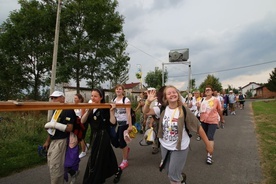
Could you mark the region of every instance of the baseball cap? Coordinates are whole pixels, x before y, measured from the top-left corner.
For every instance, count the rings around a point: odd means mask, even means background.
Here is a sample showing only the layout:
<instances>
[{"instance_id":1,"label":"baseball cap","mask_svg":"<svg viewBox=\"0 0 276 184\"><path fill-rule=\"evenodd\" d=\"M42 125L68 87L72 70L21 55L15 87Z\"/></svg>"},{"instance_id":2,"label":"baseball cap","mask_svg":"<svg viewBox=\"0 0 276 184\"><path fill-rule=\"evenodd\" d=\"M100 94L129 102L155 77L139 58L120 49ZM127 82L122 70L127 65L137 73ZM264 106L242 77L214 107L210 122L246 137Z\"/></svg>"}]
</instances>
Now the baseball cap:
<instances>
[{"instance_id":1,"label":"baseball cap","mask_svg":"<svg viewBox=\"0 0 276 184\"><path fill-rule=\"evenodd\" d=\"M229 92L233 92L231 89Z\"/></svg>"},{"instance_id":2,"label":"baseball cap","mask_svg":"<svg viewBox=\"0 0 276 184\"><path fill-rule=\"evenodd\" d=\"M55 91L49 96L52 97L57 97L64 96L64 93L59 91Z\"/></svg>"},{"instance_id":3,"label":"baseball cap","mask_svg":"<svg viewBox=\"0 0 276 184\"><path fill-rule=\"evenodd\" d=\"M155 88L151 87L150 87L146 90L150 91L153 90L157 90Z\"/></svg>"}]
</instances>

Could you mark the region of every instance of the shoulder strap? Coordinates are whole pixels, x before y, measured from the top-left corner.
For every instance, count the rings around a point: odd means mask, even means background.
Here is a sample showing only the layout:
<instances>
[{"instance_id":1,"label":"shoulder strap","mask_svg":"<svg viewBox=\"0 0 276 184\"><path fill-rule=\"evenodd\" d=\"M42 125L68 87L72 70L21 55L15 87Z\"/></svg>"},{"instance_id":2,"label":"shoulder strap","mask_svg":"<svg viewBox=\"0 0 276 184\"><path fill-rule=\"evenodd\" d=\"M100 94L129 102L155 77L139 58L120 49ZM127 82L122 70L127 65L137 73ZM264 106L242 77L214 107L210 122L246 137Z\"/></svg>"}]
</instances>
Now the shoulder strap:
<instances>
[{"instance_id":1,"label":"shoulder strap","mask_svg":"<svg viewBox=\"0 0 276 184\"><path fill-rule=\"evenodd\" d=\"M185 129L187 133L190 138L192 137L192 133L191 135L190 132L188 128L187 127L186 117L187 115L186 107L183 105L182 104L182 108L184 115L184 119Z\"/></svg>"},{"instance_id":2,"label":"shoulder strap","mask_svg":"<svg viewBox=\"0 0 276 184\"><path fill-rule=\"evenodd\" d=\"M161 107L160 105L160 116L161 114L165 109L166 107L162 105Z\"/></svg>"},{"instance_id":3,"label":"shoulder strap","mask_svg":"<svg viewBox=\"0 0 276 184\"><path fill-rule=\"evenodd\" d=\"M122 100L123 102L124 104L125 102L126 97L124 96ZM114 102L117 97L114 97L113 99L113 103Z\"/></svg>"}]
</instances>

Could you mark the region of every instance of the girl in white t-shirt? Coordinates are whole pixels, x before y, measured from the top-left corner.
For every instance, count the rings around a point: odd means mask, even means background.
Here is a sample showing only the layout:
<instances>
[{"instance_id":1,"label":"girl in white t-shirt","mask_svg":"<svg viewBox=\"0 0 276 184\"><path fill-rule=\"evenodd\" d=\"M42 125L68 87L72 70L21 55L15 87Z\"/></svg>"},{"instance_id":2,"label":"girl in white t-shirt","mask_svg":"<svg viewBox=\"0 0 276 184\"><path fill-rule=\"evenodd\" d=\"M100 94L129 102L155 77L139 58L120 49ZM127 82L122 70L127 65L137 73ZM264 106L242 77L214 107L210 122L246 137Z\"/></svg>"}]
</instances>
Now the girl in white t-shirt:
<instances>
[{"instance_id":1,"label":"girl in white t-shirt","mask_svg":"<svg viewBox=\"0 0 276 184\"><path fill-rule=\"evenodd\" d=\"M124 139L124 131L127 130L129 134L132 130L131 111L131 109L129 108L116 108L115 111L115 115L118 126L117 133L118 142L117 140L118 145L114 145L114 143L113 146L122 148L123 160L119 166L122 170L125 169L127 166L128 168L128 157L130 149L127 145L126 141ZM126 97L124 97L124 86L122 85L116 85L115 89L116 97L113 102L113 103L120 104L124 104L122 103L129 104L130 104L130 100ZM124 103L123 101L124 99Z\"/></svg>"},{"instance_id":2,"label":"girl in white t-shirt","mask_svg":"<svg viewBox=\"0 0 276 184\"><path fill-rule=\"evenodd\" d=\"M190 139L185 127L184 119L186 121L187 129L191 131L197 132L201 137L206 146L206 150L211 153L213 149L198 119L190 110L186 109L186 117L184 117L184 113L182 107L183 104L181 100L181 96L178 90L173 86L167 86L164 90L163 94L162 103L165 109L160 113L160 107L149 108L149 104L156 99L155 95L155 91L151 91L148 96L144 109L144 113L155 114L160 117L159 127L158 132L158 137L161 144L161 152L162 160L161 164L167 171L168 176L171 184L181 184L184 178L182 174L185 164L188 153L188 147L190 143Z\"/></svg>"}]
</instances>

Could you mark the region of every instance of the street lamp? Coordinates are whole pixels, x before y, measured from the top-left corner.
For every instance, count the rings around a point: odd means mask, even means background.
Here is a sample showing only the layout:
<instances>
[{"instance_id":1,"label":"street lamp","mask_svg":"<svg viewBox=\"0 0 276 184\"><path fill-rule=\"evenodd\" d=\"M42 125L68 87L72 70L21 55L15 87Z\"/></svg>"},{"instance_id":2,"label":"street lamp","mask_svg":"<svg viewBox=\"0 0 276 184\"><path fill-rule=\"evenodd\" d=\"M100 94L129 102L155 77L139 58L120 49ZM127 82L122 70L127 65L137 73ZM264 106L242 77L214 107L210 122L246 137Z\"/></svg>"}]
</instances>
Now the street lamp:
<instances>
[{"instance_id":1,"label":"street lamp","mask_svg":"<svg viewBox=\"0 0 276 184\"><path fill-rule=\"evenodd\" d=\"M191 78L191 63L192 62L188 61L189 57L189 49L187 48L183 49L181 49L171 50L169 53L169 62L171 63L162 63L162 86L164 86L164 65L175 64L188 64L189 68L189 72L188 87L188 93L190 92L191 86L190 82Z\"/></svg>"}]
</instances>

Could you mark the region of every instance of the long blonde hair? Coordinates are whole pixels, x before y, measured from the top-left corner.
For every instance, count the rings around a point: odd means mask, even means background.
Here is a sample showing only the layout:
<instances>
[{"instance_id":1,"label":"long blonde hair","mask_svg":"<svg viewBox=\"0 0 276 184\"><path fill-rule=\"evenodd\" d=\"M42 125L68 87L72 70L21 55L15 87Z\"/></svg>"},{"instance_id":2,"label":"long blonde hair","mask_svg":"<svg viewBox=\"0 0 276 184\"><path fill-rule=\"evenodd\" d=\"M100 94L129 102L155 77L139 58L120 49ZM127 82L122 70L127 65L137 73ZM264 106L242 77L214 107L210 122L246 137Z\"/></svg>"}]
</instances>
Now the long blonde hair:
<instances>
[{"instance_id":1,"label":"long blonde hair","mask_svg":"<svg viewBox=\"0 0 276 184\"><path fill-rule=\"evenodd\" d=\"M172 88L175 89L178 95L178 99L177 104L179 111L180 112L179 117L183 116L183 112L182 107L183 104L182 103L181 95L178 89L175 87L171 85L167 85L169 86L166 86L163 92L163 95L162 100L164 105L167 106L169 105L168 100L166 98L166 92L168 88Z\"/></svg>"}]
</instances>

